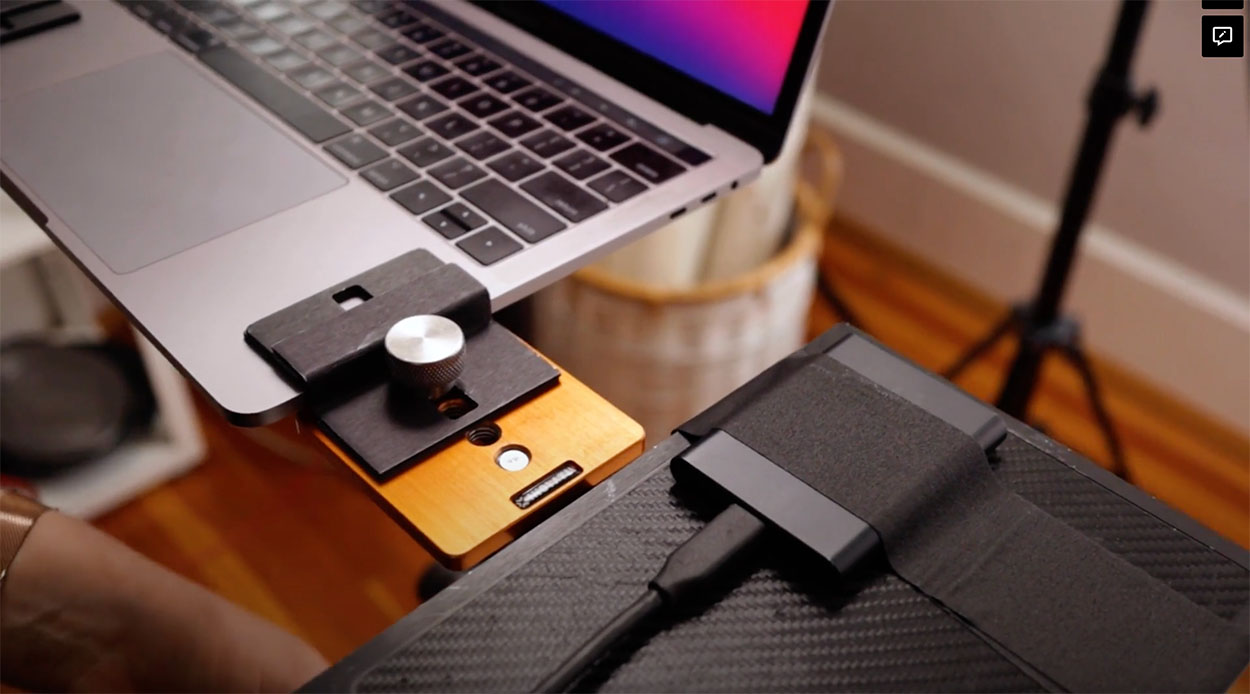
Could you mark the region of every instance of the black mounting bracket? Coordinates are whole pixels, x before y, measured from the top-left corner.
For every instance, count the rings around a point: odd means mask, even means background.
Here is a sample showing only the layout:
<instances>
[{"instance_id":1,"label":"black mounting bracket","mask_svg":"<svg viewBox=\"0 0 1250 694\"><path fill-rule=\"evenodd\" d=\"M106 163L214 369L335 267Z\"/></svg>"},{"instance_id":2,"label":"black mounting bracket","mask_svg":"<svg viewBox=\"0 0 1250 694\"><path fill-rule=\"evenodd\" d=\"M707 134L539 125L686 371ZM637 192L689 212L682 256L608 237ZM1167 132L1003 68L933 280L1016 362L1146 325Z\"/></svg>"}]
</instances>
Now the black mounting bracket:
<instances>
[{"instance_id":1,"label":"black mounting bracket","mask_svg":"<svg viewBox=\"0 0 1250 694\"><path fill-rule=\"evenodd\" d=\"M485 288L458 266L440 261L426 250L414 250L316 293L247 327L246 341L304 393L303 412L362 466L378 478L390 476L454 440L466 429L556 384L560 373L514 335L491 319L490 298ZM391 384L381 344L391 325L407 316L435 313L455 321L466 335L465 367L455 387L436 401L423 398Z\"/></svg>"}]
</instances>

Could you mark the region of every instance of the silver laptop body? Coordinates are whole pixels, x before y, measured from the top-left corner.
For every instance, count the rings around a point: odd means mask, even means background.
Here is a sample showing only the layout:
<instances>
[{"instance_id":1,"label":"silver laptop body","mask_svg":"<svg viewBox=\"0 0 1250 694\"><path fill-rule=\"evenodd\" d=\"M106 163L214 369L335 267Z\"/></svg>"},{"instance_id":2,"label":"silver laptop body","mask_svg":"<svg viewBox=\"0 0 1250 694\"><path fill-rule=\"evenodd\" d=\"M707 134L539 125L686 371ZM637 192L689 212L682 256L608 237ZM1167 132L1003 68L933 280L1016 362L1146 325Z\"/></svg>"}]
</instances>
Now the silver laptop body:
<instances>
[{"instance_id":1,"label":"silver laptop body","mask_svg":"<svg viewBox=\"0 0 1250 694\"><path fill-rule=\"evenodd\" d=\"M697 121L525 31L487 9L461 2L400 7L441 37L421 44L428 34L410 30L382 61L378 38L359 27L402 33L413 25L385 26L376 23L409 21L381 14L380 4L273 0L218 6L265 27L262 37L207 32L214 8L186 3L166 9L182 30L154 25L150 10L103 0L77 0L81 21L0 47L0 155L5 188L192 381L237 424L262 424L289 412L298 393L243 341L246 326L315 292L417 247L464 268L487 287L498 309L753 177L771 155L708 120ZM518 91L492 91L490 65L459 66L474 55L499 58L481 44L505 46L557 75L565 92L503 59L503 67L560 99L538 111L518 107ZM374 65L367 69L343 51L323 53L282 32L309 24ZM330 106L318 70L375 106ZM424 58L471 85L454 87L412 78ZM458 105L487 115L475 119L480 138L465 144L464 124L445 119ZM269 103L252 95L274 81L303 98ZM522 133L502 121L487 129L480 124L515 112L540 124ZM432 117L407 104L424 95L453 108ZM504 103L468 103L456 90L478 89ZM415 127L399 134L377 129L398 117ZM538 133L573 144L553 154ZM444 156L434 164L424 161L418 142ZM293 78L291 53L307 62ZM542 173L526 174L524 159L540 164ZM370 85L390 81L392 92L371 91ZM331 122L306 108L310 102L334 118ZM638 119L641 130L630 130L621 119ZM524 156L491 166L514 150ZM369 81L348 79L347 68ZM676 170L655 172L655 162Z\"/></svg>"}]
</instances>

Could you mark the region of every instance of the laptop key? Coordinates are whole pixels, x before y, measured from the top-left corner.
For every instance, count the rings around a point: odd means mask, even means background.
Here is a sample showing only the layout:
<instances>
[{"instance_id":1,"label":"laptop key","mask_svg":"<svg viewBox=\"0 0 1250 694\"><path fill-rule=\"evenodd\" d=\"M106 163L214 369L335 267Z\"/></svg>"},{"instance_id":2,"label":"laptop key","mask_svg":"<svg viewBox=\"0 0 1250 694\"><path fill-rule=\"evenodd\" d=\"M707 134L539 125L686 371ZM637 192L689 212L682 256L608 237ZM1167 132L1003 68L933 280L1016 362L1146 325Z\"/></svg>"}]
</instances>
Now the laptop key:
<instances>
[{"instance_id":1,"label":"laptop key","mask_svg":"<svg viewBox=\"0 0 1250 694\"><path fill-rule=\"evenodd\" d=\"M392 38L388 35L375 29L367 29L353 35L351 38L358 44L370 51L376 51L392 44Z\"/></svg>"},{"instance_id":2,"label":"laptop key","mask_svg":"<svg viewBox=\"0 0 1250 694\"><path fill-rule=\"evenodd\" d=\"M457 202L444 209L442 213L453 220L456 224L469 231L476 229L486 224L486 219L462 203Z\"/></svg>"},{"instance_id":3,"label":"laptop key","mask_svg":"<svg viewBox=\"0 0 1250 694\"><path fill-rule=\"evenodd\" d=\"M487 56L478 54L458 61L454 64L460 69L471 76L479 76L487 74L500 68L502 64Z\"/></svg>"},{"instance_id":4,"label":"laptop key","mask_svg":"<svg viewBox=\"0 0 1250 694\"><path fill-rule=\"evenodd\" d=\"M480 118L486 118L508 109L508 105L504 102L489 94L485 93L481 93L462 100L458 104L471 114Z\"/></svg>"},{"instance_id":5,"label":"laptop key","mask_svg":"<svg viewBox=\"0 0 1250 694\"><path fill-rule=\"evenodd\" d=\"M365 100L341 110L342 113L358 125L367 126L380 121L390 116L390 112L378 102L371 100Z\"/></svg>"},{"instance_id":6,"label":"laptop key","mask_svg":"<svg viewBox=\"0 0 1250 694\"><path fill-rule=\"evenodd\" d=\"M532 112L538 112L543 111L561 102L561 98L540 87L535 87L520 93L513 99Z\"/></svg>"},{"instance_id":7,"label":"laptop key","mask_svg":"<svg viewBox=\"0 0 1250 694\"><path fill-rule=\"evenodd\" d=\"M289 12L282 6L272 2L264 2L248 8L256 18L265 23L269 23L284 17Z\"/></svg>"},{"instance_id":8,"label":"laptop key","mask_svg":"<svg viewBox=\"0 0 1250 694\"><path fill-rule=\"evenodd\" d=\"M447 239L455 239L467 233L466 229L462 227L449 217L442 211L438 211L430 214L422 218L423 223Z\"/></svg>"},{"instance_id":9,"label":"laptop key","mask_svg":"<svg viewBox=\"0 0 1250 694\"><path fill-rule=\"evenodd\" d=\"M415 17L401 10L395 10L395 11L378 15L377 20L386 26L393 29L401 27L418 21Z\"/></svg>"},{"instance_id":10,"label":"laptop key","mask_svg":"<svg viewBox=\"0 0 1250 694\"><path fill-rule=\"evenodd\" d=\"M595 117L576 107L569 105L553 111L545 116L547 120L561 129L565 131L570 131L578 129L594 121Z\"/></svg>"},{"instance_id":11,"label":"laptop key","mask_svg":"<svg viewBox=\"0 0 1250 694\"><path fill-rule=\"evenodd\" d=\"M345 34L352 34L369 26L369 21L357 15L348 13L344 13L332 19L327 23L339 31Z\"/></svg>"},{"instance_id":12,"label":"laptop key","mask_svg":"<svg viewBox=\"0 0 1250 694\"><path fill-rule=\"evenodd\" d=\"M427 167L452 155L454 151L432 138L427 137L398 150L400 154L419 167Z\"/></svg>"},{"instance_id":13,"label":"laptop key","mask_svg":"<svg viewBox=\"0 0 1250 694\"><path fill-rule=\"evenodd\" d=\"M431 42L444 37L444 32L430 25L423 23L418 23L414 25L406 27L401 30L402 35L416 43L423 44Z\"/></svg>"},{"instance_id":14,"label":"laptop key","mask_svg":"<svg viewBox=\"0 0 1250 694\"><path fill-rule=\"evenodd\" d=\"M417 126L401 118L396 118L376 126L369 131L373 136L385 144L394 147L409 141L418 136L421 131Z\"/></svg>"},{"instance_id":15,"label":"laptop key","mask_svg":"<svg viewBox=\"0 0 1250 694\"><path fill-rule=\"evenodd\" d=\"M327 1L314 4L304 8L312 15L324 21L328 21L348 10L346 4L335 0L327 0Z\"/></svg>"},{"instance_id":16,"label":"laptop key","mask_svg":"<svg viewBox=\"0 0 1250 694\"><path fill-rule=\"evenodd\" d=\"M375 162L385 157L387 153L362 134L351 134L345 137L326 145L325 149L343 163L354 170Z\"/></svg>"},{"instance_id":17,"label":"laptop key","mask_svg":"<svg viewBox=\"0 0 1250 694\"><path fill-rule=\"evenodd\" d=\"M418 174L401 162L395 159L387 159L361 172L362 176L381 191L389 191L406 184L418 178Z\"/></svg>"},{"instance_id":18,"label":"laptop key","mask_svg":"<svg viewBox=\"0 0 1250 694\"><path fill-rule=\"evenodd\" d=\"M506 94L513 92L530 85L530 81L510 71L507 71L484 80L486 84L497 91Z\"/></svg>"},{"instance_id":19,"label":"laptop key","mask_svg":"<svg viewBox=\"0 0 1250 694\"><path fill-rule=\"evenodd\" d=\"M444 185L454 190L478 180L486 175L481 169L462 157L458 157L452 160L437 166L429 170L429 175Z\"/></svg>"},{"instance_id":20,"label":"laptop key","mask_svg":"<svg viewBox=\"0 0 1250 694\"><path fill-rule=\"evenodd\" d=\"M612 154L611 157L626 168L652 184L660 183L684 171L683 167L641 143L634 143Z\"/></svg>"},{"instance_id":21,"label":"laptop key","mask_svg":"<svg viewBox=\"0 0 1250 694\"><path fill-rule=\"evenodd\" d=\"M430 88L445 97L451 99L457 99L461 97L472 93L478 91L478 87L474 84L458 76L454 76L433 84Z\"/></svg>"},{"instance_id":22,"label":"laptop key","mask_svg":"<svg viewBox=\"0 0 1250 694\"><path fill-rule=\"evenodd\" d=\"M510 145L489 132L483 130L458 140L455 145L478 161L485 160L509 149Z\"/></svg>"},{"instance_id":23,"label":"laptop key","mask_svg":"<svg viewBox=\"0 0 1250 694\"><path fill-rule=\"evenodd\" d=\"M458 113L452 113L426 122L425 126L433 132L448 140L454 140L479 128L478 124Z\"/></svg>"},{"instance_id":24,"label":"laptop key","mask_svg":"<svg viewBox=\"0 0 1250 694\"><path fill-rule=\"evenodd\" d=\"M294 15L289 15L281 19L270 23L272 28L287 36L295 36L316 27L316 23L305 17Z\"/></svg>"},{"instance_id":25,"label":"laptop key","mask_svg":"<svg viewBox=\"0 0 1250 694\"><path fill-rule=\"evenodd\" d=\"M405 72L419 81L423 82L427 82L449 73L448 69L436 62L427 60L412 65L404 69Z\"/></svg>"},{"instance_id":26,"label":"laptop key","mask_svg":"<svg viewBox=\"0 0 1250 694\"><path fill-rule=\"evenodd\" d=\"M548 172L531 179L522 185L523 189L573 223L580 222L606 209L607 205L597 198L554 172Z\"/></svg>"},{"instance_id":27,"label":"laptop key","mask_svg":"<svg viewBox=\"0 0 1250 694\"><path fill-rule=\"evenodd\" d=\"M428 50L434 54L446 60L451 60L467 54L473 50L470 47L454 39L448 39L429 46Z\"/></svg>"},{"instance_id":28,"label":"laptop key","mask_svg":"<svg viewBox=\"0 0 1250 694\"><path fill-rule=\"evenodd\" d=\"M377 15L384 14L392 10L393 4L388 0L354 0L353 3L357 9L371 15Z\"/></svg>"},{"instance_id":29,"label":"laptop key","mask_svg":"<svg viewBox=\"0 0 1250 694\"><path fill-rule=\"evenodd\" d=\"M622 202L645 190L646 186L619 170L613 170L591 181L587 185L593 190L602 195L609 200L616 203Z\"/></svg>"},{"instance_id":30,"label":"laptop key","mask_svg":"<svg viewBox=\"0 0 1250 694\"><path fill-rule=\"evenodd\" d=\"M335 44L317 51L317 55L334 67L342 67L359 61L364 58L360 53L346 45L336 42Z\"/></svg>"},{"instance_id":31,"label":"laptop key","mask_svg":"<svg viewBox=\"0 0 1250 694\"><path fill-rule=\"evenodd\" d=\"M574 143L557 132L547 129L521 140L521 144L542 158L550 158L574 147Z\"/></svg>"},{"instance_id":32,"label":"laptop key","mask_svg":"<svg viewBox=\"0 0 1250 694\"><path fill-rule=\"evenodd\" d=\"M509 181L513 183L544 169L544 165L517 149L488 163L488 167L495 171Z\"/></svg>"},{"instance_id":33,"label":"laptop key","mask_svg":"<svg viewBox=\"0 0 1250 694\"><path fill-rule=\"evenodd\" d=\"M217 26L224 23L238 18L240 16L228 7L218 2L208 2L203 4L199 5L193 10L200 19L211 25Z\"/></svg>"},{"instance_id":34,"label":"laptop key","mask_svg":"<svg viewBox=\"0 0 1250 694\"><path fill-rule=\"evenodd\" d=\"M189 22L188 18L175 10L171 7L164 7L154 13L149 20L150 25L162 34L169 35L176 34L186 27Z\"/></svg>"},{"instance_id":35,"label":"laptop key","mask_svg":"<svg viewBox=\"0 0 1250 694\"><path fill-rule=\"evenodd\" d=\"M697 166L711 159L711 156L692 146L687 145L674 152L675 156L691 166Z\"/></svg>"},{"instance_id":36,"label":"laptop key","mask_svg":"<svg viewBox=\"0 0 1250 694\"><path fill-rule=\"evenodd\" d=\"M368 83L382 78L390 74L387 69L375 62L366 60L347 67L343 68L343 72L353 79L361 83Z\"/></svg>"},{"instance_id":37,"label":"laptop key","mask_svg":"<svg viewBox=\"0 0 1250 694\"><path fill-rule=\"evenodd\" d=\"M200 52L197 56L204 64L243 91L314 142L319 143L348 132L348 127L307 98L247 59L237 51L226 46L216 46Z\"/></svg>"},{"instance_id":38,"label":"laptop key","mask_svg":"<svg viewBox=\"0 0 1250 694\"><path fill-rule=\"evenodd\" d=\"M262 35L241 42L244 48L257 55L264 56L282 50L284 47L282 43L267 35Z\"/></svg>"},{"instance_id":39,"label":"laptop key","mask_svg":"<svg viewBox=\"0 0 1250 694\"><path fill-rule=\"evenodd\" d=\"M302 87L310 90L314 90L334 82L336 78L334 74L323 68L314 64L308 64L290 72L288 76Z\"/></svg>"},{"instance_id":40,"label":"laptop key","mask_svg":"<svg viewBox=\"0 0 1250 694\"><path fill-rule=\"evenodd\" d=\"M415 215L420 215L451 200L450 196L430 181L421 181L393 193L390 197Z\"/></svg>"},{"instance_id":41,"label":"laptop key","mask_svg":"<svg viewBox=\"0 0 1250 694\"><path fill-rule=\"evenodd\" d=\"M161 3L156 0L131 0L131 1L123 3L123 7L128 9L142 20L147 21L151 19L156 13L164 9Z\"/></svg>"},{"instance_id":42,"label":"laptop key","mask_svg":"<svg viewBox=\"0 0 1250 694\"><path fill-rule=\"evenodd\" d=\"M488 121L490 125L507 136L515 138L539 128L541 125L538 121L519 111L513 111Z\"/></svg>"},{"instance_id":43,"label":"laptop key","mask_svg":"<svg viewBox=\"0 0 1250 694\"><path fill-rule=\"evenodd\" d=\"M392 78L370 85L370 89L386 100L393 102L410 95L417 91L416 87L403 78L397 77Z\"/></svg>"},{"instance_id":44,"label":"laptop key","mask_svg":"<svg viewBox=\"0 0 1250 694\"><path fill-rule=\"evenodd\" d=\"M227 37L241 40L258 34L260 30L256 25L245 19L241 18L237 18L217 25L218 30Z\"/></svg>"},{"instance_id":45,"label":"laptop key","mask_svg":"<svg viewBox=\"0 0 1250 694\"><path fill-rule=\"evenodd\" d=\"M528 242L535 243L553 234L566 228L565 224L543 210L526 198L495 179L488 179L465 189L461 194L465 199Z\"/></svg>"},{"instance_id":46,"label":"laptop key","mask_svg":"<svg viewBox=\"0 0 1250 694\"><path fill-rule=\"evenodd\" d=\"M393 65L405 63L415 59L420 56L420 53L414 49L399 43L395 43L376 51L376 54L384 60Z\"/></svg>"},{"instance_id":47,"label":"laptop key","mask_svg":"<svg viewBox=\"0 0 1250 694\"><path fill-rule=\"evenodd\" d=\"M295 41L309 50L316 52L331 46L336 45L336 41L332 35L320 29L315 29L301 34L294 38Z\"/></svg>"},{"instance_id":48,"label":"laptop key","mask_svg":"<svg viewBox=\"0 0 1250 694\"><path fill-rule=\"evenodd\" d=\"M629 140L629 136L607 123L601 123L578 134L577 137L593 148L601 152L615 148Z\"/></svg>"},{"instance_id":49,"label":"laptop key","mask_svg":"<svg viewBox=\"0 0 1250 694\"><path fill-rule=\"evenodd\" d=\"M601 172L608 168L609 164L593 154L587 151L580 149L554 160L553 164L575 179L582 180Z\"/></svg>"},{"instance_id":50,"label":"laptop key","mask_svg":"<svg viewBox=\"0 0 1250 694\"><path fill-rule=\"evenodd\" d=\"M289 49L285 49L278 52L270 54L264 59L277 70L284 72L289 72L307 64L307 60L299 54Z\"/></svg>"},{"instance_id":51,"label":"laptop key","mask_svg":"<svg viewBox=\"0 0 1250 694\"><path fill-rule=\"evenodd\" d=\"M520 243L509 237L496 227L490 227L456 243L459 248L483 265L489 266L513 254L522 248Z\"/></svg>"},{"instance_id":52,"label":"laptop key","mask_svg":"<svg viewBox=\"0 0 1250 694\"><path fill-rule=\"evenodd\" d=\"M176 35L174 39L176 43L190 52L195 53L206 48L219 44L221 42L210 32L197 26L188 26Z\"/></svg>"},{"instance_id":53,"label":"laptop key","mask_svg":"<svg viewBox=\"0 0 1250 694\"><path fill-rule=\"evenodd\" d=\"M444 103L432 97L425 95L421 95L398 105L399 109L418 120L423 120L430 117L447 110L448 106Z\"/></svg>"},{"instance_id":54,"label":"laptop key","mask_svg":"<svg viewBox=\"0 0 1250 694\"><path fill-rule=\"evenodd\" d=\"M360 91L341 81L315 91L316 96L328 104L335 107L343 106L361 95Z\"/></svg>"}]
</instances>

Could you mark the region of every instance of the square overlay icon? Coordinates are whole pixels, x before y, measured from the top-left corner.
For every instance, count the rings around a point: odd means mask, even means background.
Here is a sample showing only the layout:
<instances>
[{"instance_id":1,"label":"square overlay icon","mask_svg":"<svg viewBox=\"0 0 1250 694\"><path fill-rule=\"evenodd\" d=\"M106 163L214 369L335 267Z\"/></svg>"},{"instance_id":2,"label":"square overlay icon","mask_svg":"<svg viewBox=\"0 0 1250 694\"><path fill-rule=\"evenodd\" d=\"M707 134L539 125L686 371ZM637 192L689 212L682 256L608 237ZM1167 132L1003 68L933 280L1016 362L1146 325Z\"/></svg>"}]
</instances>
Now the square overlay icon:
<instances>
[{"instance_id":1,"label":"square overlay icon","mask_svg":"<svg viewBox=\"0 0 1250 694\"><path fill-rule=\"evenodd\" d=\"M1228 15L1202 15L1202 56L1210 58L1243 58L1245 46L1244 29L1244 16L1232 14Z\"/></svg>"}]
</instances>

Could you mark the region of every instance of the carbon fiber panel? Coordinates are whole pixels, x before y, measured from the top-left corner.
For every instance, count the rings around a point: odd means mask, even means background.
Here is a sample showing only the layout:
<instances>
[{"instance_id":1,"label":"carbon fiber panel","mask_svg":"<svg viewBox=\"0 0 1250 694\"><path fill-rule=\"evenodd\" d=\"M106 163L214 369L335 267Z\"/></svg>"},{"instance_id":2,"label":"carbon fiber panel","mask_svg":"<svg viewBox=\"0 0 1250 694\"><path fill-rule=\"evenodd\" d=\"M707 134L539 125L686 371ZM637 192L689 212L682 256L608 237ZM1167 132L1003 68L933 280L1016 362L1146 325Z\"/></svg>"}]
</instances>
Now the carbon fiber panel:
<instances>
[{"instance_id":1,"label":"carbon fiber panel","mask_svg":"<svg viewBox=\"0 0 1250 694\"><path fill-rule=\"evenodd\" d=\"M877 566L841 583L784 561L785 551L762 556L761 567L708 609L652 636L624 663L603 663L596 683L605 691L1034 691L1043 688L958 619L883 568ZM529 689L554 663L637 595L668 553L703 524L701 518L671 494L672 479L665 467L556 544L362 675L357 681L359 691L491 691ZM1244 568L1165 524L1012 433L991 460L1002 480L1017 492L1222 617L1231 618L1250 601L1250 577Z\"/></svg>"}]
</instances>

